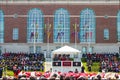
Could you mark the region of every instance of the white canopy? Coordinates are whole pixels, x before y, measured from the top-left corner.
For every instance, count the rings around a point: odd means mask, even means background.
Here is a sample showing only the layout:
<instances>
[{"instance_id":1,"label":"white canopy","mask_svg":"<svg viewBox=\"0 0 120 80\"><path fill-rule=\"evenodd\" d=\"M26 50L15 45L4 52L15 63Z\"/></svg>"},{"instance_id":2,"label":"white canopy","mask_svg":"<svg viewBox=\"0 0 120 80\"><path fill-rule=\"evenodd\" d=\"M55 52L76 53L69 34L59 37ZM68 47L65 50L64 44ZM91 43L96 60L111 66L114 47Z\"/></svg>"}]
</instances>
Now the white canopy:
<instances>
[{"instance_id":1,"label":"white canopy","mask_svg":"<svg viewBox=\"0 0 120 80\"><path fill-rule=\"evenodd\" d=\"M65 47L62 47L58 49L53 51L52 53L55 54L74 54L82 52L74 48L67 46L63 46Z\"/></svg>"}]
</instances>

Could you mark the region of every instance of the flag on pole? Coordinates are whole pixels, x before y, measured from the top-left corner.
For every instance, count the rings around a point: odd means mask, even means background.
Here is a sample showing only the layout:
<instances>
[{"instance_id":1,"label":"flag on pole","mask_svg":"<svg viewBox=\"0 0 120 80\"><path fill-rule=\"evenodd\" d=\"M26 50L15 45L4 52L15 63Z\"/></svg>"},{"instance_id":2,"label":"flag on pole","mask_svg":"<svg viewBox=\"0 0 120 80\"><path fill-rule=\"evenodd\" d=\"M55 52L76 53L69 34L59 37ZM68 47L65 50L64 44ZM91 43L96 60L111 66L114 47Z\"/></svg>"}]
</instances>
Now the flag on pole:
<instances>
[{"instance_id":1,"label":"flag on pole","mask_svg":"<svg viewBox=\"0 0 120 80\"><path fill-rule=\"evenodd\" d=\"M78 37L77 26L77 24L73 24L73 27L74 29L72 33L72 37L76 37L74 36Z\"/></svg>"},{"instance_id":2,"label":"flag on pole","mask_svg":"<svg viewBox=\"0 0 120 80\"><path fill-rule=\"evenodd\" d=\"M90 38L92 38L92 31L90 31L89 34Z\"/></svg>"},{"instance_id":3,"label":"flag on pole","mask_svg":"<svg viewBox=\"0 0 120 80\"><path fill-rule=\"evenodd\" d=\"M44 33L43 37L44 35L44 40L46 40L46 35L47 37L46 30L46 24L44 24Z\"/></svg>"},{"instance_id":4,"label":"flag on pole","mask_svg":"<svg viewBox=\"0 0 120 80\"><path fill-rule=\"evenodd\" d=\"M44 26L44 30L46 30L46 23Z\"/></svg>"},{"instance_id":5,"label":"flag on pole","mask_svg":"<svg viewBox=\"0 0 120 80\"><path fill-rule=\"evenodd\" d=\"M77 24L73 24L74 30L78 29L77 28Z\"/></svg>"},{"instance_id":6,"label":"flag on pole","mask_svg":"<svg viewBox=\"0 0 120 80\"><path fill-rule=\"evenodd\" d=\"M38 39L38 32L35 32L35 38Z\"/></svg>"},{"instance_id":7,"label":"flag on pole","mask_svg":"<svg viewBox=\"0 0 120 80\"><path fill-rule=\"evenodd\" d=\"M62 31L58 32L57 37L57 39L61 39L64 35L64 33L65 32Z\"/></svg>"},{"instance_id":8,"label":"flag on pole","mask_svg":"<svg viewBox=\"0 0 120 80\"><path fill-rule=\"evenodd\" d=\"M48 24L47 31L47 39L49 39L51 34L51 24Z\"/></svg>"},{"instance_id":9,"label":"flag on pole","mask_svg":"<svg viewBox=\"0 0 120 80\"><path fill-rule=\"evenodd\" d=\"M89 35L88 36L88 32L85 32L85 39L87 39Z\"/></svg>"},{"instance_id":10,"label":"flag on pole","mask_svg":"<svg viewBox=\"0 0 120 80\"><path fill-rule=\"evenodd\" d=\"M85 35L85 39L92 38L92 31L88 32L86 32Z\"/></svg>"},{"instance_id":11,"label":"flag on pole","mask_svg":"<svg viewBox=\"0 0 120 80\"><path fill-rule=\"evenodd\" d=\"M30 37L31 40L34 36L34 32L31 32Z\"/></svg>"},{"instance_id":12,"label":"flag on pole","mask_svg":"<svg viewBox=\"0 0 120 80\"><path fill-rule=\"evenodd\" d=\"M37 29L39 25L36 23L35 24L36 29Z\"/></svg>"},{"instance_id":13,"label":"flag on pole","mask_svg":"<svg viewBox=\"0 0 120 80\"><path fill-rule=\"evenodd\" d=\"M61 37L60 32L58 32L56 40L57 39L61 39Z\"/></svg>"}]
</instances>

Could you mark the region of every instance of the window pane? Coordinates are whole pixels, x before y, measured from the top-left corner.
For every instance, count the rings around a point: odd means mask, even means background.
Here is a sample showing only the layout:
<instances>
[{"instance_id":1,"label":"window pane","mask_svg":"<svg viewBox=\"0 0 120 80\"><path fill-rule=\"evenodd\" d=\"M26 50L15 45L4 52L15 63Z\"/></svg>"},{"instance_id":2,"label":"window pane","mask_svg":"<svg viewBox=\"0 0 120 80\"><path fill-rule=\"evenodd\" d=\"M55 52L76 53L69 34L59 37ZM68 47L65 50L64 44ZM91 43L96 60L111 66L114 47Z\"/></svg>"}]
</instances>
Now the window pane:
<instances>
[{"instance_id":1,"label":"window pane","mask_svg":"<svg viewBox=\"0 0 120 80\"><path fill-rule=\"evenodd\" d=\"M93 10L87 8L83 10L82 11L80 15L80 42L95 42L95 16Z\"/></svg>"},{"instance_id":2,"label":"window pane","mask_svg":"<svg viewBox=\"0 0 120 80\"><path fill-rule=\"evenodd\" d=\"M89 47L88 51L89 53L93 53L93 47Z\"/></svg>"},{"instance_id":3,"label":"window pane","mask_svg":"<svg viewBox=\"0 0 120 80\"><path fill-rule=\"evenodd\" d=\"M4 15L2 10L0 10L0 43L3 43L4 41Z\"/></svg>"},{"instance_id":4,"label":"window pane","mask_svg":"<svg viewBox=\"0 0 120 80\"><path fill-rule=\"evenodd\" d=\"M41 49L41 47L40 46L36 46L36 53L40 53Z\"/></svg>"},{"instance_id":5,"label":"window pane","mask_svg":"<svg viewBox=\"0 0 120 80\"><path fill-rule=\"evenodd\" d=\"M104 40L109 40L109 30L108 29L104 29Z\"/></svg>"},{"instance_id":6,"label":"window pane","mask_svg":"<svg viewBox=\"0 0 120 80\"><path fill-rule=\"evenodd\" d=\"M120 10L117 15L117 34L118 42L120 42Z\"/></svg>"},{"instance_id":7,"label":"window pane","mask_svg":"<svg viewBox=\"0 0 120 80\"><path fill-rule=\"evenodd\" d=\"M54 22L54 39L53 39L55 43L58 42L56 43L61 43L70 42L70 24L69 15L68 11L62 8L61 8L57 10L56 11L54 17L55 15Z\"/></svg>"},{"instance_id":8,"label":"window pane","mask_svg":"<svg viewBox=\"0 0 120 80\"><path fill-rule=\"evenodd\" d=\"M82 47L82 53L87 53L87 47Z\"/></svg>"},{"instance_id":9,"label":"window pane","mask_svg":"<svg viewBox=\"0 0 120 80\"><path fill-rule=\"evenodd\" d=\"M13 40L18 40L18 37L19 33L18 28L13 28Z\"/></svg>"},{"instance_id":10,"label":"window pane","mask_svg":"<svg viewBox=\"0 0 120 80\"><path fill-rule=\"evenodd\" d=\"M43 42L43 16L42 11L36 8L32 9L28 12L28 19L27 32L27 42Z\"/></svg>"},{"instance_id":11,"label":"window pane","mask_svg":"<svg viewBox=\"0 0 120 80\"><path fill-rule=\"evenodd\" d=\"M41 47L40 46L36 46L35 48L36 52L35 50L36 53L40 53L41 51ZM34 53L34 47L35 46L30 46L29 49L30 53Z\"/></svg>"},{"instance_id":12,"label":"window pane","mask_svg":"<svg viewBox=\"0 0 120 80\"><path fill-rule=\"evenodd\" d=\"M35 47L31 46L29 48L30 53L34 53L34 48Z\"/></svg>"}]
</instances>

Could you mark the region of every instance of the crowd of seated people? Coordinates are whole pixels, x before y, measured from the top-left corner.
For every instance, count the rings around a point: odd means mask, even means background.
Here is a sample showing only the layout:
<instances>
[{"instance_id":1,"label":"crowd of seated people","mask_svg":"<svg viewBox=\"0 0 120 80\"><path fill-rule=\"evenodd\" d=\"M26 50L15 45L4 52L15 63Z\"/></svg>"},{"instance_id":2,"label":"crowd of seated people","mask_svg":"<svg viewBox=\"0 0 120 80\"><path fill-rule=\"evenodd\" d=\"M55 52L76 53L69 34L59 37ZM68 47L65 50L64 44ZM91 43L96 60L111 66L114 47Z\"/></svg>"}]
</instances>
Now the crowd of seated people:
<instances>
[{"instance_id":1,"label":"crowd of seated people","mask_svg":"<svg viewBox=\"0 0 120 80\"><path fill-rule=\"evenodd\" d=\"M70 60L70 55L68 54L69 55L63 54L64 55L59 54L55 54L53 58L54 61L66 61Z\"/></svg>"},{"instance_id":2,"label":"crowd of seated people","mask_svg":"<svg viewBox=\"0 0 120 80\"><path fill-rule=\"evenodd\" d=\"M34 72L34 74L30 72L20 72L24 74L23 75L19 75L18 78L14 79L16 78L12 78L10 79L10 77L3 77L4 79L2 80L6 80L5 78L9 79L8 80L120 80L120 74L116 73L105 73L107 74L101 73L96 74L98 73L82 73L78 71L77 73L73 72L74 71L64 72L66 73L62 72L64 73L58 71L52 72L50 72L48 71L43 73L39 72Z\"/></svg>"},{"instance_id":3,"label":"crowd of seated people","mask_svg":"<svg viewBox=\"0 0 120 80\"><path fill-rule=\"evenodd\" d=\"M41 54L36 54L38 53L34 54L30 53L31 54L21 53L12 53L8 52L10 53L5 53L1 55L0 61L0 65L4 66L2 67L7 67L8 70L13 70L13 69L16 65L18 69L21 70L27 71L31 71L35 70L35 71L39 70L38 71L42 70L43 72L44 68L44 64L43 66L44 60L44 55L40 53Z\"/></svg>"},{"instance_id":4,"label":"crowd of seated people","mask_svg":"<svg viewBox=\"0 0 120 80\"><path fill-rule=\"evenodd\" d=\"M99 71L102 72L100 71L104 71L107 72L105 71L110 72L120 72L120 63L119 54L118 53L112 54L106 53L102 54L104 53L99 54L101 53L97 54L99 53L93 53L91 54L83 54L83 57L87 59L86 60L88 65L89 66L87 67L92 66L93 62L100 62L100 67Z\"/></svg>"}]
</instances>

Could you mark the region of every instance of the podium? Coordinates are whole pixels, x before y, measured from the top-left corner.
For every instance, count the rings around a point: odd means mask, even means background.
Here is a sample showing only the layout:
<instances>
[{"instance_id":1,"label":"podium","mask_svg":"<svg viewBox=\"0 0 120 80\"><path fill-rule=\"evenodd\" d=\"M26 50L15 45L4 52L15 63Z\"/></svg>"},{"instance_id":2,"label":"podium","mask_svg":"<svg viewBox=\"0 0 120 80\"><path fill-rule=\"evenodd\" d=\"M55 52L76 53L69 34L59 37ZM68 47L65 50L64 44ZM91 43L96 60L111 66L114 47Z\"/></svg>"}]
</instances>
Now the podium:
<instances>
[{"instance_id":1,"label":"podium","mask_svg":"<svg viewBox=\"0 0 120 80\"><path fill-rule=\"evenodd\" d=\"M53 61L52 64L52 71L53 73L56 69L59 73L59 71L62 72L66 72L73 71L74 72L76 68L80 73L81 71L81 62L67 61Z\"/></svg>"}]
</instances>

